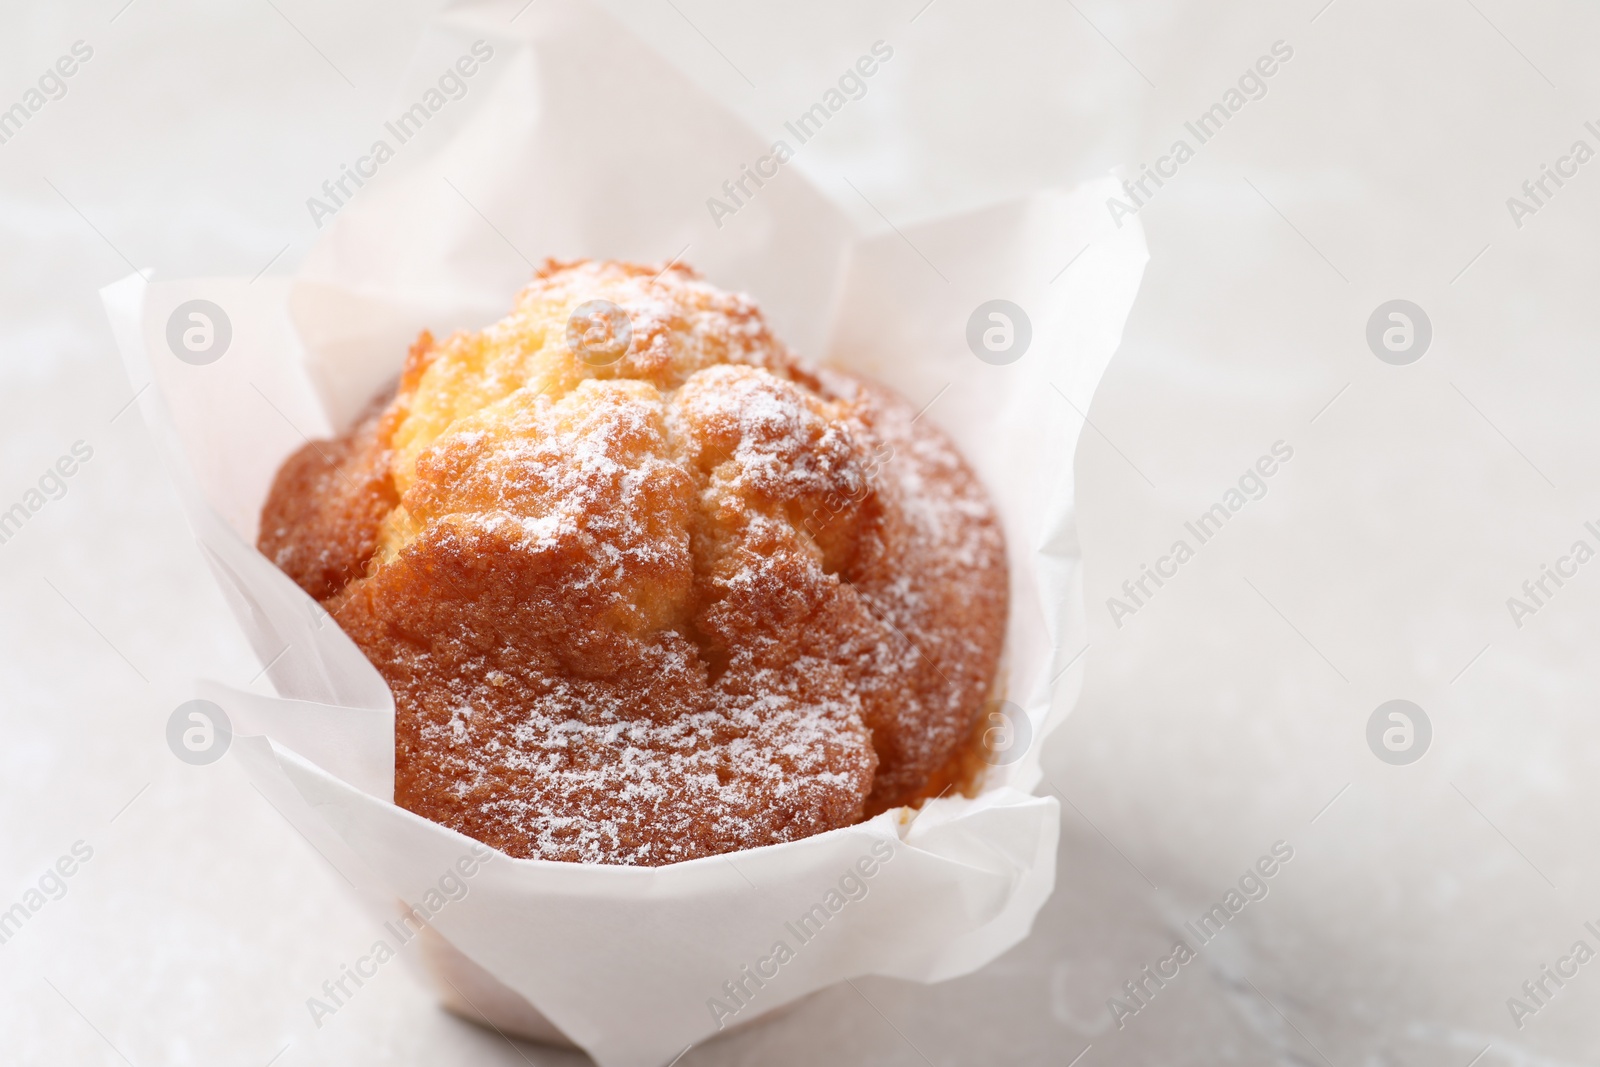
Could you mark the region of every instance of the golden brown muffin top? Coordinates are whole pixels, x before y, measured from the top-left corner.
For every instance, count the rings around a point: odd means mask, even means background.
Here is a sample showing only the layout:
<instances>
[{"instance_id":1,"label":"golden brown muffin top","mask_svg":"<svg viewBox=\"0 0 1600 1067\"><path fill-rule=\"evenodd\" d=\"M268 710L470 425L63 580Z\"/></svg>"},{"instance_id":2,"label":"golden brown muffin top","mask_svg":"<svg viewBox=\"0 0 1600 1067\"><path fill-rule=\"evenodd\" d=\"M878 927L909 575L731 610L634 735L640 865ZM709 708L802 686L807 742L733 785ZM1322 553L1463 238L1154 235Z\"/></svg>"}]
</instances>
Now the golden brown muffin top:
<instances>
[{"instance_id":1,"label":"golden brown muffin top","mask_svg":"<svg viewBox=\"0 0 1600 1067\"><path fill-rule=\"evenodd\" d=\"M804 837L936 791L957 776L976 711L993 684L1005 616L1004 549L991 507L950 443L892 394L843 374L809 369L771 335L753 302L704 283L689 268L550 261L518 297L511 315L484 330L414 345L393 399L336 441L287 462L263 513L261 548L326 605L388 680L397 700L397 802L515 855L592 862L656 864Z\"/></svg>"}]
</instances>

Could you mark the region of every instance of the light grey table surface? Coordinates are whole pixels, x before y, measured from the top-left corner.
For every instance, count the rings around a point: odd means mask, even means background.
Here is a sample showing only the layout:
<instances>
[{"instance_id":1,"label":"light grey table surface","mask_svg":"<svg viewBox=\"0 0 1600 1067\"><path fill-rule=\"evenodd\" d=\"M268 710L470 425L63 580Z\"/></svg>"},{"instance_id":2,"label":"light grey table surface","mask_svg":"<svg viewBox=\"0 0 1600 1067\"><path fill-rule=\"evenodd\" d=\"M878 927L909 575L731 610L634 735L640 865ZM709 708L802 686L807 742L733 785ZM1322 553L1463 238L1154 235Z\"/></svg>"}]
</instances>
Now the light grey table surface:
<instances>
[{"instance_id":1,"label":"light grey table surface","mask_svg":"<svg viewBox=\"0 0 1600 1067\"><path fill-rule=\"evenodd\" d=\"M826 991L755 1029L690 1050L681 1063L1555 1065L1600 1059L1600 963L1589 963L1514 1020L1511 999L1600 925L1596 626L1600 565L1584 566L1520 620L1506 604L1600 520L1595 461L1598 161L1581 167L1519 220L1506 203L1600 124L1599 15L1582 5L1491 0L975 4L959 0L758 10L704 0L611 4L616 16L758 128L770 128L874 38L892 39L906 60L806 155L806 172L859 213L845 174L891 219L909 220L1156 159L1277 40L1294 58L1141 211L1152 259L1121 350L1095 400L1077 464L1091 631L1081 704L1048 747L1048 773L1066 796L1057 889L1028 941L977 974L933 988L875 979ZM195 551L124 380L95 291L138 265L166 276L289 272L314 235L302 201L384 106L425 10L372 3L101 1L0 10L0 106L14 100L79 39L94 56L0 153L0 508L81 440L94 455L0 553L0 908L81 839L94 855L0 952L0 1062L35 1064L546 1064L581 1058L504 1040L445 1015L404 969L387 971L312 1039L301 1036L305 993L356 945L361 914L337 876L229 765L185 767L164 748L162 724L196 672L247 684L259 671ZM1269 888L1119 1029L1106 1004L1280 839L1295 850ZM1119 627L1105 605L1278 440L1295 453L1254 500ZM1434 338L1420 362L1392 367L1367 348L1368 315L1396 297L1425 308ZM1367 747L1368 716L1395 697L1417 702L1433 726L1423 760L1391 767Z\"/></svg>"}]
</instances>

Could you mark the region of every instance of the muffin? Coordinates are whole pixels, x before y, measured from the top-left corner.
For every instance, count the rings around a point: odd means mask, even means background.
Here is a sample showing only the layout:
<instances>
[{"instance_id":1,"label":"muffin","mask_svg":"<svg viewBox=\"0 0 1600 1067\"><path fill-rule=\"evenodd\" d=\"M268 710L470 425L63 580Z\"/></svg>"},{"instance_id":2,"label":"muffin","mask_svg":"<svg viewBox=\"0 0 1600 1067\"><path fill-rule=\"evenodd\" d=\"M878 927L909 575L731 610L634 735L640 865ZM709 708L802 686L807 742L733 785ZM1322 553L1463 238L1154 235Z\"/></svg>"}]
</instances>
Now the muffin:
<instances>
[{"instance_id":1,"label":"muffin","mask_svg":"<svg viewBox=\"0 0 1600 1067\"><path fill-rule=\"evenodd\" d=\"M258 548L325 608L384 676L396 699L396 803L514 856L588 863L658 865L804 838L966 785L975 765L976 718L995 685L1007 610L1007 573L1001 528L981 485L947 438L887 388L856 376L806 364L774 337L751 299L710 286L688 267L547 261L500 323L438 341L425 332L411 349L399 379L344 435L300 449L280 469L262 513Z\"/></svg>"}]
</instances>

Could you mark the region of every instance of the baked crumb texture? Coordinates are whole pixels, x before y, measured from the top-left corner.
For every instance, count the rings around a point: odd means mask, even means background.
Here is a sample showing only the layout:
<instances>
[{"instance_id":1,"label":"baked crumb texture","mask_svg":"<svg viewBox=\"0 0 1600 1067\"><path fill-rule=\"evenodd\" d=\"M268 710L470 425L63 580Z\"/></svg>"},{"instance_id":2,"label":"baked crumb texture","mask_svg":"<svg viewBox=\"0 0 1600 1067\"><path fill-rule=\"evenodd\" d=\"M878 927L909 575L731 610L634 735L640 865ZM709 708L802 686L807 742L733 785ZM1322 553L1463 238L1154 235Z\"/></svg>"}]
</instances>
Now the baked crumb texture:
<instances>
[{"instance_id":1,"label":"baked crumb texture","mask_svg":"<svg viewBox=\"0 0 1600 1067\"><path fill-rule=\"evenodd\" d=\"M548 261L518 297L512 314L484 331L417 340L396 388L342 437L304 447L281 468L263 511L259 548L331 613L387 680L396 700L396 802L516 857L653 866L802 838L956 787L969 775L975 718L994 685L1007 611L1003 535L983 490L949 441L887 389L844 373L808 367L773 337L753 301L706 284L688 267ZM633 336L625 355L595 367L568 348L568 317L594 299L626 310Z\"/></svg>"}]
</instances>

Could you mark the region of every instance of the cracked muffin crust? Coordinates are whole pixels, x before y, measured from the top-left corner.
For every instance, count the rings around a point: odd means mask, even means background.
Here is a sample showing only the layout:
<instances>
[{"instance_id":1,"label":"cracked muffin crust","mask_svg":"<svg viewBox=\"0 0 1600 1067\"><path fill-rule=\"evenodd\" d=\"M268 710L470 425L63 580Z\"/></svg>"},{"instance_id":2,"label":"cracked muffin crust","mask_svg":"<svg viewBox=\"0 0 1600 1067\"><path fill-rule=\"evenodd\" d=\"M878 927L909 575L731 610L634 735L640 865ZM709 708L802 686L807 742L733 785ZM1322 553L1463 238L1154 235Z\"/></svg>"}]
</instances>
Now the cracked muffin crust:
<instances>
[{"instance_id":1,"label":"cracked muffin crust","mask_svg":"<svg viewBox=\"0 0 1600 1067\"><path fill-rule=\"evenodd\" d=\"M258 547L332 614L388 682L396 700L396 803L518 857L652 866L806 837L962 784L971 769L975 718L994 687L1008 603L1001 528L980 485L948 440L889 390L846 373L807 366L775 338L749 298L715 289L686 267L549 261L519 295L510 316L481 331L417 340L396 387L340 438L306 446L282 466L263 511ZM623 309L631 334L615 361L596 366L568 343L573 310L598 299Z\"/></svg>"}]
</instances>

